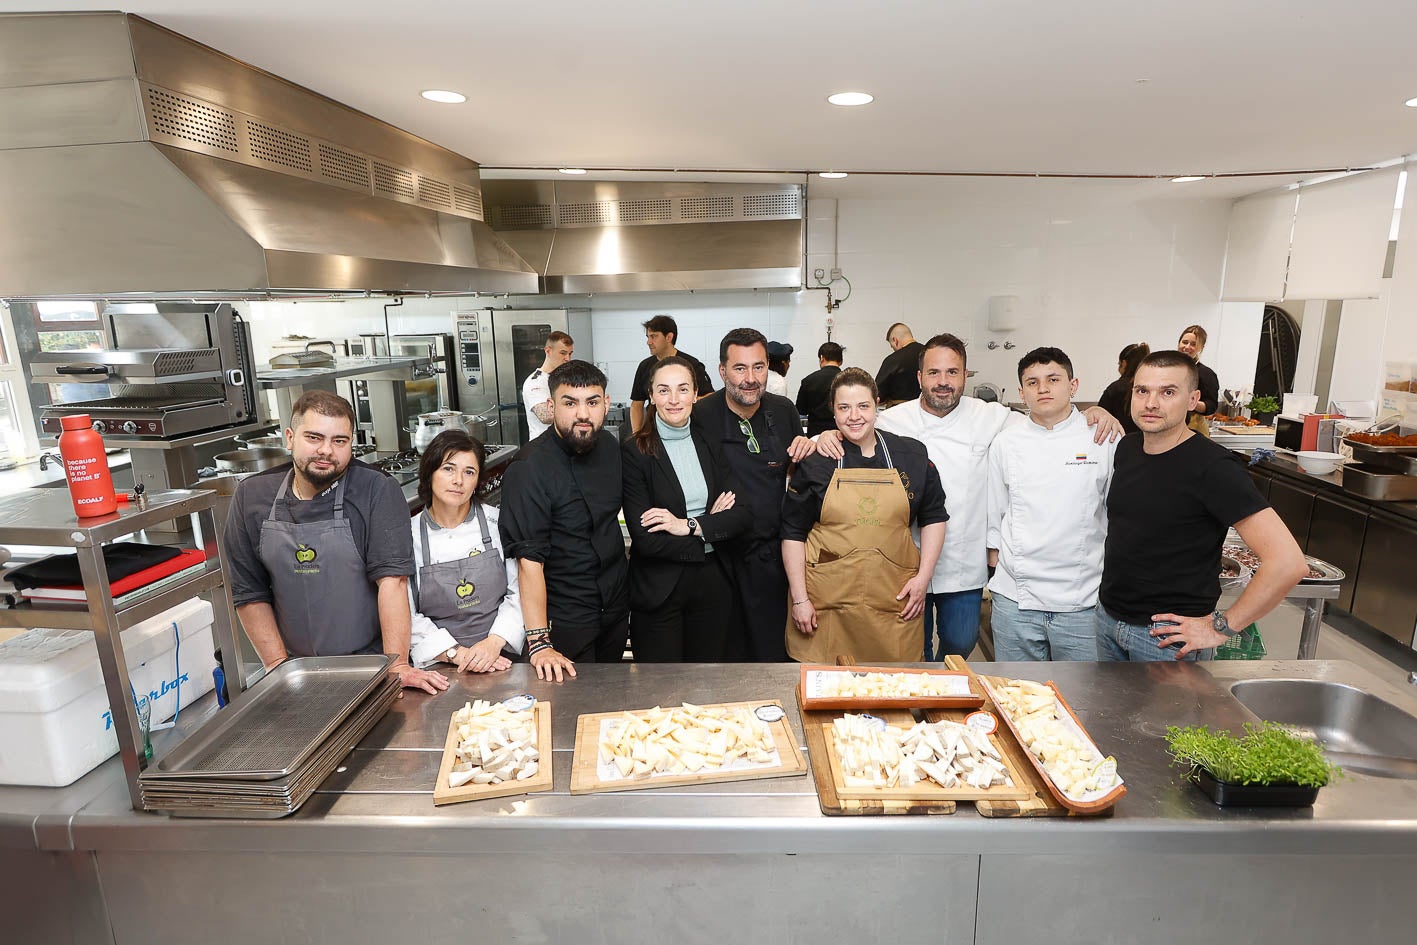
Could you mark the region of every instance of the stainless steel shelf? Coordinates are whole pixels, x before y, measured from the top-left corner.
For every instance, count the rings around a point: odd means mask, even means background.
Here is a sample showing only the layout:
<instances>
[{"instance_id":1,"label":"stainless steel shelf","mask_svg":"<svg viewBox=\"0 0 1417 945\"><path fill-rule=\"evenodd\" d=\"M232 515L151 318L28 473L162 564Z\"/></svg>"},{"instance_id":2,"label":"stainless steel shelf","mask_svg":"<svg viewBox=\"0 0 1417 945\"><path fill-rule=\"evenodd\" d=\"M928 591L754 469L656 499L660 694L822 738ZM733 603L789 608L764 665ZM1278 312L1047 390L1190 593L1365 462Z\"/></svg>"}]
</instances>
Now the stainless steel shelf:
<instances>
[{"instance_id":1,"label":"stainless steel shelf","mask_svg":"<svg viewBox=\"0 0 1417 945\"><path fill-rule=\"evenodd\" d=\"M272 390L316 384L326 381L354 377L376 380L407 380L412 378L414 369L432 366L436 359L429 357L382 357L378 358L338 358L334 367L316 368L273 368L268 364L257 366L256 381L262 390Z\"/></svg>"},{"instance_id":2,"label":"stainless steel shelf","mask_svg":"<svg viewBox=\"0 0 1417 945\"><path fill-rule=\"evenodd\" d=\"M88 598L83 607L36 607L31 604L0 610L0 626L93 630L131 805L143 810L138 778L144 766L141 730L132 696L122 638L124 630L198 594L210 592L215 640L228 658L228 690L235 702L248 688L236 638L236 616L226 586L215 516L216 494L207 490L171 490L151 496L146 510L126 505L110 515L80 520L75 513L67 489L32 489L0 500L0 543L25 544L74 549ZM189 580L123 607L116 607L109 590L111 585L101 545L184 516L193 516L207 556L207 569Z\"/></svg>"}]
</instances>

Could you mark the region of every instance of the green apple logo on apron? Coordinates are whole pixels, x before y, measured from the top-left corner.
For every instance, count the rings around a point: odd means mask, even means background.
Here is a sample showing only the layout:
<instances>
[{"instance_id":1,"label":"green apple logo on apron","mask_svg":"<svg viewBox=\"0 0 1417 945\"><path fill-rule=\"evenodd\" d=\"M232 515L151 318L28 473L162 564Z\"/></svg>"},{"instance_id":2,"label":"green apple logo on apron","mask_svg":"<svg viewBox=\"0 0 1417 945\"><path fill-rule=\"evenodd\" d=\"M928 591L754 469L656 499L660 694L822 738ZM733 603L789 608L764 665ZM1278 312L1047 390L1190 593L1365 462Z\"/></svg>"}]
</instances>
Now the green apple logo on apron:
<instances>
[{"instance_id":1,"label":"green apple logo on apron","mask_svg":"<svg viewBox=\"0 0 1417 945\"><path fill-rule=\"evenodd\" d=\"M317 556L317 550L301 542L296 548L294 555L297 564L293 571L299 574L320 574L320 568L315 563Z\"/></svg>"}]
</instances>

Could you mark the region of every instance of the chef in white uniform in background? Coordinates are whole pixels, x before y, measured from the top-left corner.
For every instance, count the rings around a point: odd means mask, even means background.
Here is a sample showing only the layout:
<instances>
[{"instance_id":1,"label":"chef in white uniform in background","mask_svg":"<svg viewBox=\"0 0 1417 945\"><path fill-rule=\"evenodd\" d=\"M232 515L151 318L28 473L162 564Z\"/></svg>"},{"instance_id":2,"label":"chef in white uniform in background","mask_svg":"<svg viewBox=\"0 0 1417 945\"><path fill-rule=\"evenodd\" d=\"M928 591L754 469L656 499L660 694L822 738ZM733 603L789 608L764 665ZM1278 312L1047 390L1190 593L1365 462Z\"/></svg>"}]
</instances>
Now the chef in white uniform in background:
<instances>
[{"instance_id":1,"label":"chef in white uniform in background","mask_svg":"<svg viewBox=\"0 0 1417 945\"><path fill-rule=\"evenodd\" d=\"M548 376L557 367L572 359L574 352L574 341L568 333L553 330L547 337L544 349L545 355L543 364L528 376L522 387L522 395L528 426L528 442L537 437L550 426L552 415Z\"/></svg>"},{"instance_id":2,"label":"chef in white uniform in background","mask_svg":"<svg viewBox=\"0 0 1417 945\"><path fill-rule=\"evenodd\" d=\"M1096 444L1083 416L1071 403L1078 386L1069 357L1058 348L1044 347L1028 352L1019 362L1020 393L1029 411L1029 423L1011 423L995 437L988 456L988 543L990 564L998 566L988 585L993 601L991 622L996 660L1097 660L1096 610L1107 530L1106 502L1117 442Z\"/></svg>"},{"instance_id":3,"label":"chef in white uniform in background","mask_svg":"<svg viewBox=\"0 0 1417 945\"><path fill-rule=\"evenodd\" d=\"M453 664L460 672L491 672L509 668L511 658L522 651L525 635L519 594L516 563L505 560L498 528L498 510L476 499L476 490L485 459L483 444L465 432L454 430L441 433L426 448L420 463L418 492L426 507L412 521L415 572L408 586L411 611L411 662L421 668L441 662Z\"/></svg>"}]
</instances>

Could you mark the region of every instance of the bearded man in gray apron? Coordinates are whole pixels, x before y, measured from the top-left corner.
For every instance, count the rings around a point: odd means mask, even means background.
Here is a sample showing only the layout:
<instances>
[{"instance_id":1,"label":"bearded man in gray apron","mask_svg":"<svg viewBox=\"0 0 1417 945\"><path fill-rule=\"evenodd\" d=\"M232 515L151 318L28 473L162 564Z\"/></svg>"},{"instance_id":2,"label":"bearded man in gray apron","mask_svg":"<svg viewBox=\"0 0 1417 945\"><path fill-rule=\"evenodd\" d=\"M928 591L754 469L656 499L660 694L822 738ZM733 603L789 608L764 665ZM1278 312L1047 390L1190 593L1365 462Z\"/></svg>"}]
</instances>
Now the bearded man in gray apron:
<instances>
[{"instance_id":1,"label":"bearded man in gray apron","mask_svg":"<svg viewBox=\"0 0 1417 945\"><path fill-rule=\"evenodd\" d=\"M291 656L320 656L383 652L393 658L393 671L405 686L433 693L448 688L446 676L416 669L409 663L410 615L406 582L414 567L406 501L396 483L379 471L352 459L354 412L345 399L323 391L309 391L296 401L285 436L292 453L292 463L243 480L235 494L224 534L234 603L242 625L265 665L271 667Z\"/></svg>"}]
</instances>

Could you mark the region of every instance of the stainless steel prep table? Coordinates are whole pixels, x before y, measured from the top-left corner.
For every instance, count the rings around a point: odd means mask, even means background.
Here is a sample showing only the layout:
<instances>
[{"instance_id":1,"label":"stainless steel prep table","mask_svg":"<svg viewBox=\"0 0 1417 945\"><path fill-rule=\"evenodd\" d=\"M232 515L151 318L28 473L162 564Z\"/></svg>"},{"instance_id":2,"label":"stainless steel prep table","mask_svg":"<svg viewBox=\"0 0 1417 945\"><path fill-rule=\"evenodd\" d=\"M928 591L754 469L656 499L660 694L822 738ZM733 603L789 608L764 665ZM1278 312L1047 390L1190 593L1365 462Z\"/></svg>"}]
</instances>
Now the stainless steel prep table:
<instances>
[{"instance_id":1,"label":"stainless steel prep table","mask_svg":"<svg viewBox=\"0 0 1417 945\"><path fill-rule=\"evenodd\" d=\"M118 784L44 811L12 808L12 789L0 789L0 819L30 818L43 852L4 851L5 876L28 858L92 865L70 895L101 887L113 942L186 942L203 926L219 941L263 940L279 928L291 941L386 942L412 919L419 941L719 942L730 935L744 941L1147 942L1282 941L1322 941L1359 927L1371 941L1397 940L1408 930L1407 887L1417 865L1417 782L1355 776L1324 789L1313 809L1220 811L1167 766L1161 738L1167 724L1236 725L1251 718L1226 690L1231 677L1277 676L1347 680L1417 715L1417 694L1391 687L1344 662L1268 662L1195 665L984 664L980 670L1057 680L1103 750L1115 755L1130 790L1110 819L986 820L965 804L951 817L822 817L809 777L572 797L567 790L577 714L667 703L780 698L800 739L794 696L797 666L580 665L578 679L559 685L537 682L525 665L492 677L458 676L448 694L407 694L299 814L274 823L176 820L131 811ZM525 690L553 702L554 792L434 808L430 792L450 714L468 698L501 698Z\"/></svg>"}]
</instances>

